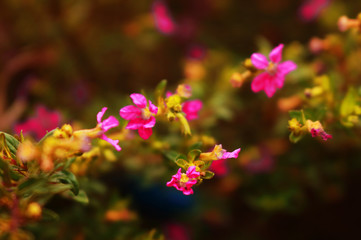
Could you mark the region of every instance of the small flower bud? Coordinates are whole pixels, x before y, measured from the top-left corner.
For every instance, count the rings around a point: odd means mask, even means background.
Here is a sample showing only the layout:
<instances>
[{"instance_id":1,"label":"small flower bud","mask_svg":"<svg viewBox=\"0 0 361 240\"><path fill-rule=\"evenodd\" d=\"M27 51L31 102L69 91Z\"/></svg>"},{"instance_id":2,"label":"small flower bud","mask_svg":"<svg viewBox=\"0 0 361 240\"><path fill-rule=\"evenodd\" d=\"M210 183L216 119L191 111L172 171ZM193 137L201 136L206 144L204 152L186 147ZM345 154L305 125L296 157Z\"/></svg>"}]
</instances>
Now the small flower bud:
<instances>
[{"instance_id":1,"label":"small flower bud","mask_svg":"<svg viewBox=\"0 0 361 240\"><path fill-rule=\"evenodd\" d=\"M26 162L32 160L36 158L38 154L38 151L36 147L31 141L27 140L20 144L19 145L17 152L17 156L22 162Z\"/></svg>"},{"instance_id":2,"label":"small flower bud","mask_svg":"<svg viewBox=\"0 0 361 240\"><path fill-rule=\"evenodd\" d=\"M317 87L309 88L305 89L304 93L307 98L310 98L320 96L324 91L322 87L320 86L315 86Z\"/></svg>"},{"instance_id":3,"label":"small flower bud","mask_svg":"<svg viewBox=\"0 0 361 240\"><path fill-rule=\"evenodd\" d=\"M232 86L233 87L237 88L241 87L246 80L251 76L251 71L248 70L242 73L242 74L237 72L233 73L231 77L230 82Z\"/></svg>"},{"instance_id":4,"label":"small flower bud","mask_svg":"<svg viewBox=\"0 0 361 240\"><path fill-rule=\"evenodd\" d=\"M255 70L255 68L253 64L252 63L252 62L250 58L247 58L243 63L244 67L248 69L249 70Z\"/></svg>"},{"instance_id":5,"label":"small flower bud","mask_svg":"<svg viewBox=\"0 0 361 240\"><path fill-rule=\"evenodd\" d=\"M338 26L339 30L343 32L346 31L351 28L356 28L356 29L360 28L361 22L361 21L358 17L358 19L350 19L346 16L341 16L338 21Z\"/></svg>"},{"instance_id":6,"label":"small flower bud","mask_svg":"<svg viewBox=\"0 0 361 240\"><path fill-rule=\"evenodd\" d=\"M309 43L309 48L311 52L315 54L319 53L324 50L327 50L329 46L328 41L326 40L320 39L322 38L312 37Z\"/></svg>"},{"instance_id":7,"label":"small flower bud","mask_svg":"<svg viewBox=\"0 0 361 240\"><path fill-rule=\"evenodd\" d=\"M181 84L177 86L176 92L177 94L182 97L187 98L191 97L192 93L192 90L190 86L186 84Z\"/></svg>"},{"instance_id":8,"label":"small flower bud","mask_svg":"<svg viewBox=\"0 0 361 240\"><path fill-rule=\"evenodd\" d=\"M70 137L72 135L73 131L72 126L68 124L64 124L61 129L62 130Z\"/></svg>"},{"instance_id":9,"label":"small flower bud","mask_svg":"<svg viewBox=\"0 0 361 240\"><path fill-rule=\"evenodd\" d=\"M42 213L42 209L40 205L36 202L33 202L29 204L26 210L26 216L28 216L30 218L38 218L40 217Z\"/></svg>"}]
</instances>

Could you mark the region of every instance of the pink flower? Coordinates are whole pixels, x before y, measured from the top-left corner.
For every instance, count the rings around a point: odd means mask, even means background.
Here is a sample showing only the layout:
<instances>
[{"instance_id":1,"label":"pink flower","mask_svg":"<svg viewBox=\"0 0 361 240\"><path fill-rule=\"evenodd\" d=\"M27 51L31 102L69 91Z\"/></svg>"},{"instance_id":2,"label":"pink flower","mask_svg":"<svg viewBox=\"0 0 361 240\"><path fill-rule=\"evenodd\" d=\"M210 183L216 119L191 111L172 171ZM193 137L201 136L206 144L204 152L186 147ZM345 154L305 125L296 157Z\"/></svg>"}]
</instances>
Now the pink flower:
<instances>
[{"instance_id":1,"label":"pink flower","mask_svg":"<svg viewBox=\"0 0 361 240\"><path fill-rule=\"evenodd\" d=\"M107 107L104 107L97 115L97 121L101 128L103 132L100 138L108 142L115 147L116 150L120 152L121 148L118 144L119 142L119 140L114 140L107 137L104 133L110 129L118 126L119 124L118 120L113 116L108 117L108 118L103 121L102 120L104 114L107 109Z\"/></svg>"},{"instance_id":2,"label":"pink flower","mask_svg":"<svg viewBox=\"0 0 361 240\"><path fill-rule=\"evenodd\" d=\"M182 110L186 115L186 119L189 120L193 120L198 118L198 113L201 109L203 104L202 103L200 100L190 100L192 101L187 101L182 104Z\"/></svg>"},{"instance_id":3,"label":"pink flower","mask_svg":"<svg viewBox=\"0 0 361 240\"><path fill-rule=\"evenodd\" d=\"M307 127L309 132L311 133L312 137L316 137L319 136L325 141L329 140L327 139L332 139L332 135L326 133L323 128L322 124L318 121L312 122L314 121L308 120L306 121L306 125Z\"/></svg>"},{"instance_id":4,"label":"pink flower","mask_svg":"<svg viewBox=\"0 0 361 240\"><path fill-rule=\"evenodd\" d=\"M319 129L312 128L310 131L310 132L313 138L314 137L321 136L321 138L325 141L329 140L327 139L332 139L332 135L328 134L322 129L319 128Z\"/></svg>"},{"instance_id":5,"label":"pink flower","mask_svg":"<svg viewBox=\"0 0 361 240\"><path fill-rule=\"evenodd\" d=\"M164 34L172 34L175 30L175 25L172 19L168 9L164 2L160 0L153 2L153 6L152 10L155 22L156 25L159 31Z\"/></svg>"},{"instance_id":6,"label":"pink flower","mask_svg":"<svg viewBox=\"0 0 361 240\"><path fill-rule=\"evenodd\" d=\"M217 145L215 145L214 149L210 152L201 153L199 158L200 160L213 161L224 159L235 158L237 158L239 153L241 150L241 148L239 148L235 150L232 152L228 152L224 149L223 149L221 144Z\"/></svg>"},{"instance_id":7,"label":"pink flower","mask_svg":"<svg viewBox=\"0 0 361 240\"><path fill-rule=\"evenodd\" d=\"M255 68L262 70L264 70L264 72L255 77L252 82L251 87L254 92L258 92L264 90L268 97L272 97L274 94L277 88L282 88L284 83L285 77L288 73L296 69L297 65L291 61L287 61L281 62L282 56L282 50L284 45L280 44L271 51L269 55L270 61L262 54L258 53L251 54L251 61Z\"/></svg>"},{"instance_id":8,"label":"pink flower","mask_svg":"<svg viewBox=\"0 0 361 240\"><path fill-rule=\"evenodd\" d=\"M198 180L197 180L200 175L200 173L196 171L196 167L194 166L190 166L186 172L187 173L181 173L181 168L179 168L177 174L173 175L171 180L165 184L169 187L174 187L178 190L183 192L184 195L188 195L193 194L193 190L191 187L196 184Z\"/></svg>"},{"instance_id":9,"label":"pink flower","mask_svg":"<svg viewBox=\"0 0 361 240\"><path fill-rule=\"evenodd\" d=\"M310 21L316 18L324 8L328 6L330 2L330 0L305 0L305 1L299 9L299 14L302 20L306 21Z\"/></svg>"},{"instance_id":10,"label":"pink flower","mask_svg":"<svg viewBox=\"0 0 361 240\"><path fill-rule=\"evenodd\" d=\"M36 107L36 111L35 116L30 118L26 121L22 123L16 124L14 127L14 131L19 135L22 130L25 135L28 134L33 134L36 139L39 140L48 132L56 128L60 125L61 120L61 116L59 112L55 111L48 111L46 107L42 105L40 105Z\"/></svg>"},{"instance_id":11,"label":"pink flower","mask_svg":"<svg viewBox=\"0 0 361 240\"><path fill-rule=\"evenodd\" d=\"M222 159L237 158L239 153L241 150L241 148L239 148L235 150L232 152L227 152L224 148L223 150L221 143L220 145L216 145L213 150L213 151L217 157L217 159Z\"/></svg>"},{"instance_id":12,"label":"pink flower","mask_svg":"<svg viewBox=\"0 0 361 240\"><path fill-rule=\"evenodd\" d=\"M126 127L126 129L138 130L139 136L146 140L152 135L152 127L154 127L156 120L154 116L158 112L158 108L149 100L149 103L147 107L147 100L142 94L134 93L130 95L132 100L135 105L130 105L123 107L120 111L120 116L125 119L129 121Z\"/></svg>"}]
</instances>

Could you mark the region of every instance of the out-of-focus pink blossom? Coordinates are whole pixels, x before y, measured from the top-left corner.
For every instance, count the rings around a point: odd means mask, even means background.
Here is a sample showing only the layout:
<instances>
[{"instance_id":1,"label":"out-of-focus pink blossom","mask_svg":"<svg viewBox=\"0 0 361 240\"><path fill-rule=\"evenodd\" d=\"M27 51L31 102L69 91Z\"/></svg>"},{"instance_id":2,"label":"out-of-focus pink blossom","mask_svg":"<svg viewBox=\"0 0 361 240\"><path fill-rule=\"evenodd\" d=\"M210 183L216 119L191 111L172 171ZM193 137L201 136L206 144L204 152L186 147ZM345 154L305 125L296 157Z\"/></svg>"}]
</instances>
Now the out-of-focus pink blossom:
<instances>
[{"instance_id":1,"label":"out-of-focus pink blossom","mask_svg":"<svg viewBox=\"0 0 361 240\"><path fill-rule=\"evenodd\" d=\"M216 176L224 176L228 174L229 170L228 166L227 165L227 160L225 159L220 159L222 160L213 161L210 168L210 171L214 172Z\"/></svg>"},{"instance_id":2,"label":"out-of-focus pink blossom","mask_svg":"<svg viewBox=\"0 0 361 240\"><path fill-rule=\"evenodd\" d=\"M40 105L36 107L36 111L35 116L30 118L24 122L22 123L17 124L14 126L14 130L18 135L22 130L24 135L28 134L33 135L35 139L39 140L48 132L58 127L59 127L61 120L61 114L57 111L49 111L45 106L41 105Z\"/></svg>"},{"instance_id":3,"label":"out-of-focus pink blossom","mask_svg":"<svg viewBox=\"0 0 361 240\"><path fill-rule=\"evenodd\" d=\"M165 3L161 0L156 0L153 4L152 10L156 26L159 31L164 34L171 34L175 31L176 27L174 21L173 21L170 13L168 8Z\"/></svg>"},{"instance_id":4,"label":"out-of-focus pink blossom","mask_svg":"<svg viewBox=\"0 0 361 240\"><path fill-rule=\"evenodd\" d=\"M191 239L185 226L181 224L177 223L167 223L166 225L166 229L165 233L166 239L173 240L189 240Z\"/></svg>"},{"instance_id":5,"label":"out-of-focus pink blossom","mask_svg":"<svg viewBox=\"0 0 361 240\"><path fill-rule=\"evenodd\" d=\"M252 157L252 153L247 157L251 157L244 164L243 162L243 166L248 172L256 174L262 173L266 173L271 172L274 166L274 159L273 155L272 157L268 148L264 146L260 146L262 147L257 147ZM247 156L247 155L248 154L244 155Z\"/></svg>"},{"instance_id":6,"label":"out-of-focus pink blossom","mask_svg":"<svg viewBox=\"0 0 361 240\"><path fill-rule=\"evenodd\" d=\"M311 21L318 17L318 16L322 10L328 6L330 2L330 0L305 0L304 2L299 9L299 13L300 17L303 21Z\"/></svg>"},{"instance_id":7,"label":"out-of-focus pink blossom","mask_svg":"<svg viewBox=\"0 0 361 240\"><path fill-rule=\"evenodd\" d=\"M190 46L187 53L187 57L191 59L199 60L203 60L205 58L206 54L206 48L204 46L198 45L194 45Z\"/></svg>"},{"instance_id":8,"label":"out-of-focus pink blossom","mask_svg":"<svg viewBox=\"0 0 361 240\"><path fill-rule=\"evenodd\" d=\"M197 100L189 100L191 101L187 101L182 104L182 110L186 115L186 119L189 120L193 120L198 118L198 113L201 109L203 105L202 102L203 101Z\"/></svg>"},{"instance_id":9,"label":"out-of-focus pink blossom","mask_svg":"<svg viewBox=\"0 0 361 240\"><path fill-rule=\"evenodd\" d=\"M183 192L184 195L188 195L193 194L193 190L191 187L196 184L201 173L196 171L196 166L191 166L187 169L186 173L181 173L181 168L179 168L177 174L173 175L171 180L165 184L169 187L174 187L178 190Z\"/></svg>"},{"instance_id":10,"label":"out-of-focus pink blossom","mask_svg":"<svg viewBox=\"0 0 361 240\"><path fill-rule=\"evenodd\" d=\"M255 77L252 82L251 87L254 92L258 92L264 90L268 97L272 97L276 91L277 88L282 88L284 83L285 77L288 73L296 69L297 65L291 61L287 61L281 62L282 56L282 51L284 46L285 45L281 44L276 47L270 52L269 57L270 61L268 61L267 57L260 53L255 53L251 55L251 61L255 68L265 71Z\"/></svg>"},{"instance_id":11,"label":"out-of-focus pink blossom","mask_svg":"<svg viewBox=\"0 0 361 240\"><path fill-rule=\"evenodd\" d=\"M134 93L130 95L132 100L135 105L130 105L123 107L120 111L120 116L125 119L129 121L126 127L126 129L138 130L139 135L144 139L148 139L152 134L152 127L154 127L156 120L154 116L158 111L158 109L149 99L147 107L147 100L142 94Z\"/></svg>"},{"instance_id":12,"label":"out-of-focus pink blossom","mask_svg":"<svg viewBox=\"0 0 361 240\"><path fill-rule=\"evenodd\" d=\"M119 124L118 120L113 116L111 116L106 119L102 121L103 115L104 115L106 110L107 110L107 107L104 107L97 115L97 120L98 124L101 128L103 132L103 133L100 138L108 142L115 147L116 150L120 152L121 148L118 144L119 142L119 140L114 140L107 137L104 133L108 131L110 129L118 126Z\"/></svg>"}]
</instances>

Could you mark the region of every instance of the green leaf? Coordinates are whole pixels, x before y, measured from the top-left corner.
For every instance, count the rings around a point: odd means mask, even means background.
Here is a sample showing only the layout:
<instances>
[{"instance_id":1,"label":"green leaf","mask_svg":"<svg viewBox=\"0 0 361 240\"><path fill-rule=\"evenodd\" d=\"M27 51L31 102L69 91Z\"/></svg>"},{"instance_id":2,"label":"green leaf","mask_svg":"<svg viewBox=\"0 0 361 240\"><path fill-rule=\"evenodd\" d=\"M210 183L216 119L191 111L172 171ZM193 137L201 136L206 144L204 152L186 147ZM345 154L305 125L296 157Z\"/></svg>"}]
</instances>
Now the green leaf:
<instances>
[{"instance_id":1,"label":"green leaf","mask_svg":"<svg viewBox=\"0 0 361 240\"><path fill-rule=\"evenodd\" d=\"M38 143L39 144L40 144L47 138L53 135L54 131L58 129L57 127L56 129L54 129L48 132L47 133Z\"/></svg>"},{"instance_id":2,"label":"green leaf","mask_svg":"<svg viewBox=\"0 0 361 240\"><path fill-rule=\"evenodd\" d=\"M42 220L49 221L54 221L59 220L59 215L55 212L49 209L45 208L43 208L42 211Z\"/></svg>"},{"instance_id":3,"label":"green leaf","mask_svg":"<svg viewBox=\"0 0 361 240\"><path fill-rule=\"evenodd\" d=\"M203 143L201 142L197 142L195 143L192 145L191 145L189 150L192 151L190 150L200 149L202 147Z\"/></svg>"},{"instance_id":4,"label":"green leaf","mask_svg":"<svg viewBox=\"0 0 361 240\"><path fill-rule=\"evenodd\" d=\"M11 135L4 132L0 132L1 135L4 135L6 144L8 148L12 154L13 157L16 157L16 154L18 146L20 143L16 138Z\"/></svg>"},{"instance_id":5,"label":"green leaf","mask_svg":"<svg viewBox=\"0 0 361 240\"><path fill-rule=\"evenodd\" d=\"M178 166L184 169L186 169L186 167L188 163L186 160L182 159L177 159L175 162Z\"/></svg>"},{"instance_id":6,"label":"green leaf","mask_svg":"<svg viewBox=\"0 0 361 240\"><path fill-rule=\"evenodd\" d=\"M212 172L210 171L205 171L205 175L201 178L206 179L210 179L214 177L212 176L216 175Z\"/></svg>"},{"instance_id":7,"label":"green leaf","mask_svg":"<svg viewBox=\"0 0 361 240\"><path fill-rule=\"evenodd\" d=\"M304 135L302 134L296 136L292 131L290 135L289 134L289 139L292 143L296 143L303 138Z\"/></svg>"},{"instance_id":8,"label":"green leaf","mask_svg":"<svg viewBox=\"0 0 361 240\"><path fill-rule=\"evenodd\" d=\"M21 184L20 183L17 190L17 194L22 196L24 197L28 197L28 195L30 195L35 192L38 192L38 190L43 190L45 184L45 180L41 178L31 178L33 177L25 179L24 180Z\"/></svg>"},{"instance_id":9,"label":"green leaf","mask_svg":"<svg viewBox=\"0 0 361 240\"><path fill-rule=\"evenodd\" d=\"M304 114L307 120L308 119L315 121L322 119L324 119L323 118L327 112L327 108L325 107L319 107L316 109L306 109L304 112Z\"/></svg>"},{"instance_id":10,"label":"green leaf","mask_svg":"<svg viewBox=\"0 0 361 240\"><path fill-rule=\"evenodd\" d=\"M58 173L60 174L56 174L57 178L61 183L66 184L70 184L71 186L71 191L76 195L78 195L79 191L79 184L77 180L75 175L71 172L66 170L62 170L62 171Z\"/></svg>"},{"instance_id":11,"label":"green leaf","mask_svg":"<svg viewBox=\"0 0 361 240\"><path fill-rule=\"evenodd\" d=\"M172 161L176 161L175 160L179 154L177 153L179 152L173 151L164 151L163 153L166 158Z\"/></svg>"},{"instance_id":12,"label":"green leaf","mask_svg":"<svg viewBox=\"0 0 361 240\"><path fill-rule=\"evenodd\" d=\"M165 89L167 85L167 80L163 79L165 80L163 80L156 86L155 91L155 96L156 98L161 97L164 95Z\"/></svg>"},{"instance_id":13,"label":"green leaf","mask_svg":"<svg viewBox=\"0 0 361 240\"><path fill-rule=\"evenodd\" d=\"M187 159L187 157L183 154L178 154L175 160L182 159Z\"/></svg>"},{"instance_id":14,"label":"green leaf","mask_svg":"<svg viewBox=\"0 0 361 240\"><path fill-rule=\"evenodd\" d=\"M79 194L75 195L74 194L72 191L67 191L63 193L64 197L66 197L72 199L76 201L84 204L88 204L89 202L88 196L87 195L85 191L81 190L80 189Z\"/></svg>"},{"instance_id":15,"label":"green leaf","mask_svg":"<svg viewBox=\"0 0 361 240\"><path fill-rule=\"evenodd\" d=\"M6 160L3 160L1 157L0 159L0 175L5 186L11 186L10 173L10 169L8 164Z\"/></svg>"},{"instance_id":16,"label":"green leaf","mask_svg":"<svg viewBox=\"0 0 361 240\"><path fill-rule=\"evenodd\" d=\"M351 87L348 91L346 95L341 104L340 111L341 116L343 116L344 117L349 115L352 114L355 108L357 103L357 99L358 95L356 90L355 89Z\"/></svg>"},{"instance_id":17,"label":"green leaf","mask_svg":"<svg viewBox=\"0 0 361 240\"><path fill-rule=\"evenodd\" d=\"M69 158L66 162L64 166L64 169L68 169L72 163L76 160L76 157L71 157L73 158Z\"/></svg>"},{"instance_id":18,"label":"green leaf","mask_svg":"<svg viewBox=\"0 0 361 240\"><path fill-rule=\"evenodd\" d=\"M293 110L289 111L290 118L293 119L293 118L297 119L298 122L304 124L305 124L304 119L303 111L297 110Z\"/></svg>"},{"instance_id":19,"label":"green leaf","mask_svg":"<svg viewBox=\"0 0 361 240\"><path fill-rule=\"evenodd\" d=\"M202 150L197 149L193 149L195 150L190 151L187 156L189 161L192 162L195 160L197 160L202 152L200 151Z\"/></svg>"}]
</instances>

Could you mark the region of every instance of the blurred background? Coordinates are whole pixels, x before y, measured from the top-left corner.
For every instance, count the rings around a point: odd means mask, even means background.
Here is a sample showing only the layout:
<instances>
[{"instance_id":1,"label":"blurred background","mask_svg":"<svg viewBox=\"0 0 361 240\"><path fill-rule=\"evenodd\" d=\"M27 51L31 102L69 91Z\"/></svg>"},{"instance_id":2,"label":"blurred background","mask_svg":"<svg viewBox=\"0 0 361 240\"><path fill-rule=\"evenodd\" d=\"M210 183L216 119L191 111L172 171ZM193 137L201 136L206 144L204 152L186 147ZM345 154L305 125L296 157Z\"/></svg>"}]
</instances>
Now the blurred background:
<instances>
[{"instance_id":1,"label":"blurred background","mask_svg":"<svg viewBox=\"0 0 361 240\"><path fill-rule=\"evenodd\" d=\"M109 112L117 116L119 109L129 102L129 93L153 90L162 79L168 79L168 89L173 91L182 82L194 82L194 95L202 99L210 99L208 93L229 82L229 72L240 67L241 62L255 52L281 44L299 46L295 51L304 52L311 37L324 37L331 32L337 32L337 19L343 14L354 18L361 10L361 0L257 0L251 1L223 0L0 0L0 131L14 132L16 125L35 115L42 117L39 105L56 114L48 127L53 128L67 122L84 127L94 127L96 113L104 106L109 106ZM164 190L165 182L157 182L145 188L134 172L124 177L116 173L98 176L105 185L120 190L117 194L131 199L131 207L138 215L138 222L130 225L117 225L112 227L125 228L156 229L168 239L180 240L193 239L357 239L353 236L361 236L359 225L361 221L360 166L359 142L357 133L345 133L340 140L325 144L310 138L295 144L288 143L287 112L280 117L275 112L276 100L256 96L247 85L229 98L221 94L213 97L205 106L220 108L216 119L195 123L195 129L210 134L230 150L242 147L240 159L229 162L227 169L232 173L208 181L196 188L194 196L183 196L180 192ZM66 239L99 239L90 236L92 231L106 239L112 239L105 229L85 217L100 206L102 199L87 208L56 197L48 206L59 212L62 220L58 225L67 230L69 235L56 233L55 227L48 233L42 233L34 227L35 236L45 240L48 236ZM74 226L80 227L86 233L80 236ZM250 159L262 159L253 165L248 163ZM101 187L94 191L98 194L105 190ZM73 225L73 231L69 230L66 224ZM337 126L334 132L343 132ZM171 179L168 173L163 179ZM305 60L313 58L306 54ZM226 107L222 111L222 102Z\"/></svg>"}]
</instances>

